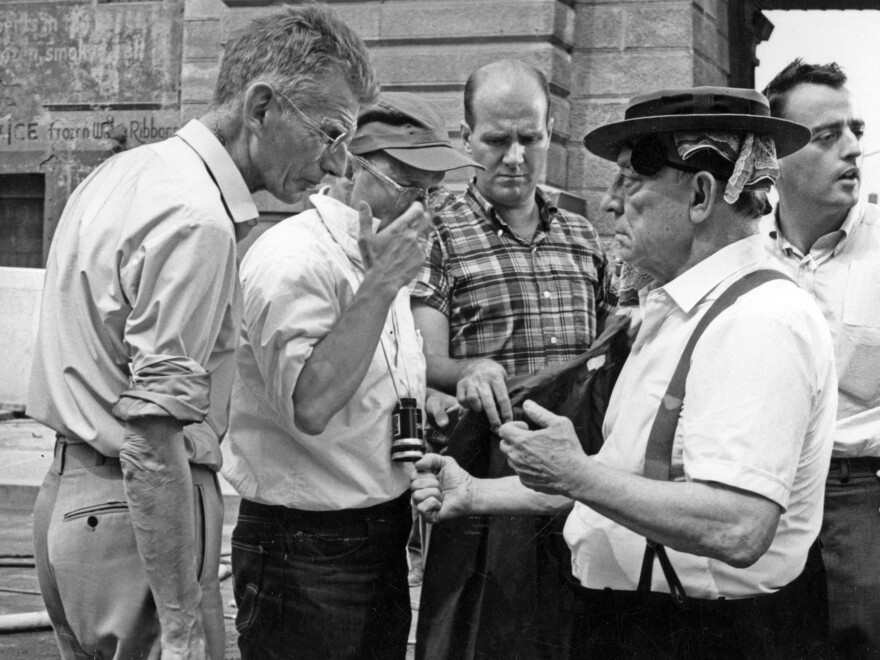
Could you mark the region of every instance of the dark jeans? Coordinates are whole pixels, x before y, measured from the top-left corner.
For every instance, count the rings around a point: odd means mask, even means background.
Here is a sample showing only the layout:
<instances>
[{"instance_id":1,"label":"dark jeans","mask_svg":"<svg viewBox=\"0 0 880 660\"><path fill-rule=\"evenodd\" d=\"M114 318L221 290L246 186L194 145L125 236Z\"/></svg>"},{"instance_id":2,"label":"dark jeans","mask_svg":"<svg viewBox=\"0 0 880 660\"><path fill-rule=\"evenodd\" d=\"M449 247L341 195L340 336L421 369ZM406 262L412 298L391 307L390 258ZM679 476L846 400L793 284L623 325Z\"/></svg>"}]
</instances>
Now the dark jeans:
<instances>
[{"instance_id":1,"label":"dark jeans","mask_svg":"<svg viewBox=\"0 0 880 660\"><path fill-rule=\"evenodd\" d=\"M880 658L880 552L880 479L876 476L880 466L880 458L858 458L854 459L833 459L826 486L824 520L820 535L823 559L827 569L831 644L838 657L847 659Z\"/></svg>"},{"instance_id":2,"label":"dark jeans","mask_svg":"<svg viewBox=\"0 0 880 660\"><path fill-rule=\"evenodd\" d=\"M412 521L408 491L393 501L364 509L324 512L307 512L242 500L232 539L232 559L235 599L239 609L236 620L242 659L269 658L330 660L339 659L404 660L411 619L411 610L407 580L406 544Z\"/></svg>"},{"instance_id":3,"label":"dark jeans","mask_svg":"<svg viewBox=\"0 0 880 660\"><path fill-rule=\"evenodd\" d=\"M823 568L817 545L813 546L802 576L776 593L753 598L730 600L709 600L689 599L686 609L679 609L668 594L581 589L577 605L580 636L573 657L593 660L654 659L682 658L697 660L735 659L788 660L813 660L827 658L827 611Z\"/></svg>"}]
</instances>

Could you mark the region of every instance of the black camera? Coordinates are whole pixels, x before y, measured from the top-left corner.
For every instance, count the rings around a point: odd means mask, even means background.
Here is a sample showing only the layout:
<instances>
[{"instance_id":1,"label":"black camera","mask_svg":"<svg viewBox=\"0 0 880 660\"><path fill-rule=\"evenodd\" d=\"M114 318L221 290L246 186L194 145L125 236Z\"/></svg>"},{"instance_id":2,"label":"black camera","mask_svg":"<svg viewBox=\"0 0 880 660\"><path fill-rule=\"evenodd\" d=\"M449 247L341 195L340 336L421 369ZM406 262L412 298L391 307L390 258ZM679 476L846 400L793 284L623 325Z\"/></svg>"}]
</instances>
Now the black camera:
<instances>
[{"instance_id":1,"label":"black camera","mask_svg":"<svg viewBox=\"0 0 880 660\"><path fill-rule=\"evenodd\" d=\"M418 408L416 398L401 398L392 413L392 433L391 456L392 460L400 462L413 462L419 460L425 453L423 430L422 411Z\"/></svg>"}]
</instances>

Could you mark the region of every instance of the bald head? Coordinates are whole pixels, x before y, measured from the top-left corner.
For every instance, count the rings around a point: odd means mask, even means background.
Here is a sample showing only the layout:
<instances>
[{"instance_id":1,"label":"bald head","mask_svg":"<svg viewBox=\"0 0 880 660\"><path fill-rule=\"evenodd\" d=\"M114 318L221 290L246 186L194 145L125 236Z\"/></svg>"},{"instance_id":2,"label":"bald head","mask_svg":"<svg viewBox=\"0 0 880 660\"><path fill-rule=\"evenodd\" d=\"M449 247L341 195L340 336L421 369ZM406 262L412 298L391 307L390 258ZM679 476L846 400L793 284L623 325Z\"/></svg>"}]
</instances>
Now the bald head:
<instances>
[{"instance_id":1,"label":"bald head","mask_svg":"<svg viewBox=\"0 0 880 660\"><path fill-rule=\"evenodd\" d=\"M477 97L482 89L490 89L494 92L501 93L508 93L515 90L519 93L542 98L545 109L545 124L549 117L549 108L550 100L548 83L544 74L534 67L525 63L513 60L501 60L483 66L473 72L467 80L464 92L464 115L466 124L472 128L476 125L477 118L475 109Z\"/></svg>"}]
</instances>

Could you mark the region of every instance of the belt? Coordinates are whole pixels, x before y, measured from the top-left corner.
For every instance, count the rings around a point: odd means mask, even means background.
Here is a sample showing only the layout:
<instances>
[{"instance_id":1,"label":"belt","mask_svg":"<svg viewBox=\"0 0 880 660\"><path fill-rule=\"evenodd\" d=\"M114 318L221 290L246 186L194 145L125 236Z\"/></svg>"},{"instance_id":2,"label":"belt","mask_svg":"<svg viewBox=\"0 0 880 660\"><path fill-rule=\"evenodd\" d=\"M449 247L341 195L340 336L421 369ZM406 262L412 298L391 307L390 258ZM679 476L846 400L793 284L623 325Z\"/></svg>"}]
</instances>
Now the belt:
<instances>
[{"instance_id":1,"label":"belt","mask_svg":"<svg viewBox=\"0 0 880 660\"><path fill-rule=\"evenodd\" d=\"M365 508L323 511L315 511L295 509L279 505L273 505L258 503L242 497L239 507L239 515L262 517L269 514L281 522L298 520L303 522L312 521L324 523L336 523L353 522L375 518L381 518L399 516L411 516L410 494L408 489L399 496L392 500Z\"/></svg>"},{"instance_id":2,"label":"belt","mask_svg":"<svg viewBox=\"0 0 880 660\"><path fill-rule=\"evenodd\" d=\"M68 470L95 467L106 465L119 465L119 458L109 457L103 455L86 442L68 442L65 436L58 434L54 452L54 459L60 473Z\"/></svg>"},{"instance_id":3,"label":"belt","mask_svg":"<svg viewBox=\"0 0 880 660\"><path fill-rule=\"evenodd\" d=\"M845 483L853 476L876 476L880 468L880 457L843 457L841 458L832 458L830 464L829 476L834 475L834 477Z\"/></svg>"}]
</instances>

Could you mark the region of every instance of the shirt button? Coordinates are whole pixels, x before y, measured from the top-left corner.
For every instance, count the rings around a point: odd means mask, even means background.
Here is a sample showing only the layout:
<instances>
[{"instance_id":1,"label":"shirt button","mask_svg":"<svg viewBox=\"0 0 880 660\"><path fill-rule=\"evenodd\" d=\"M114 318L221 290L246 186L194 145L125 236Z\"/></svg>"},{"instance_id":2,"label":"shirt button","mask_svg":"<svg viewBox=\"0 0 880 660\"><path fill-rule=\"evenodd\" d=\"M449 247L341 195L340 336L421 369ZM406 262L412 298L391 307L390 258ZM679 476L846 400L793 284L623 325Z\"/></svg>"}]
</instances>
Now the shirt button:
<instances>
[{"instance_id":1,"label":"shirt button","mask_svg":"<svg viewBox=\"0 0 880 660\"><path fill-rule=\"evenodd\" d=\"M548 291L544 291L543 293L543 297L545 298L549 298L551 297L551 293Z\"/></svg>"},{"instance_id":2,"label":"shirt button","mask_svg":"<svg viewBox=\"0 0 880 660\"><path fill-rule=\"evenodd\" d=\"M554 336L550 338L550 343L555 345L557 342L558 341L556 337Z\"/></svg>"}]
</instances>

